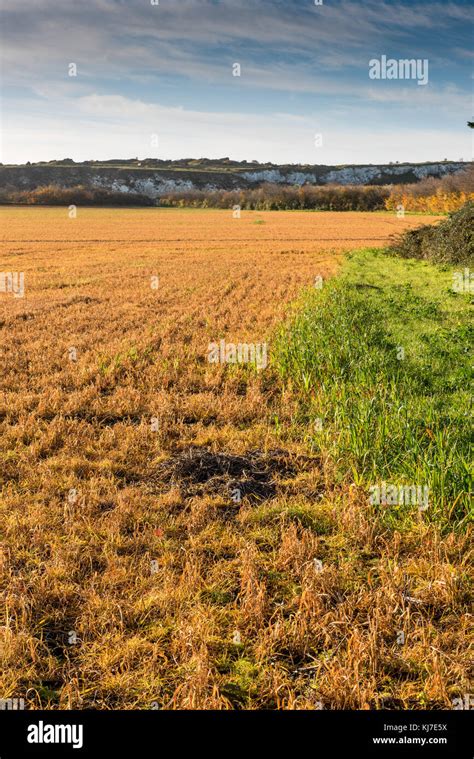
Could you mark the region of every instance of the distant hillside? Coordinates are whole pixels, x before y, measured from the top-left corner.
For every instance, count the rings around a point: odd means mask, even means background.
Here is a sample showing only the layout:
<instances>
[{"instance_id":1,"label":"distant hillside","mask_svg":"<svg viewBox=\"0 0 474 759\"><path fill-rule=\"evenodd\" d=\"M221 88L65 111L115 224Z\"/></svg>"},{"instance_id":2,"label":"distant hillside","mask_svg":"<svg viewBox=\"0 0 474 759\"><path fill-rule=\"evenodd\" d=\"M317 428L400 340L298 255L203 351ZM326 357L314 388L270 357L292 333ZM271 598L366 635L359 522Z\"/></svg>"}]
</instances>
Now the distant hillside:
<instances>
[{"instance_id":1,"label":"distant hillside","mask_svg":"<svg viewBox=\"0 0 474 759\"><path fill-rule=\"evenodd\" d=\"M234 190L254 188L266 183L286 185L323 185L332 183L343 185L376 185L413 183L428 177L438 178L467 168L468 163L447 161L428 163L413 163L373 165L345 165L335 166L313 165L281 165L253 162L239 162L225 159L184 159L176 161L130 159L76 163L70 159L25 165L0 165L0 187L27 191L50 184L65 188L75 187L79 185L122 193L135 192L155 199L169 192L196 190Z\"/></svg>"}]
</instances>

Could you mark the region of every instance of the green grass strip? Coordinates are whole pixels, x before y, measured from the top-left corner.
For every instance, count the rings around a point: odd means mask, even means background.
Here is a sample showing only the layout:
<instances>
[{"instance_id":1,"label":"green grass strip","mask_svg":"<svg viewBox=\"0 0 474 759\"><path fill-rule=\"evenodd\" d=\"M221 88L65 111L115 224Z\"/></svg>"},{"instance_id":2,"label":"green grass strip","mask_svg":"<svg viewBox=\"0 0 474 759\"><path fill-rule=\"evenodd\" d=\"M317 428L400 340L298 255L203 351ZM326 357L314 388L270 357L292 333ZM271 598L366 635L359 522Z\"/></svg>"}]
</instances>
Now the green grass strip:
<instances>
[{"instance_id":1,"label":"green grass strip","mask_svg":"<svg viewBox=\"0 0 474 759\"><path fill-rule=\"evenodd\" d=\"M274 364L284 380L301 396L296 425L303 425L313 448L330 453L341 481L351 481L368 488L383 484L429 487L429 506L426 517L446 526L465 524L469 514L469 493L472 489L471 446L472 414L471 293L453 289L453 275L460 267L440 267L427 262L390 257L380 250L363 250L350 255L340 276L325 283L321 290L306 291L293 316L280 330L274 352ZM386 521L397 529L410 522L416 512L412 505L398 502L385 509Z\"/></svg>"}]
</instances>

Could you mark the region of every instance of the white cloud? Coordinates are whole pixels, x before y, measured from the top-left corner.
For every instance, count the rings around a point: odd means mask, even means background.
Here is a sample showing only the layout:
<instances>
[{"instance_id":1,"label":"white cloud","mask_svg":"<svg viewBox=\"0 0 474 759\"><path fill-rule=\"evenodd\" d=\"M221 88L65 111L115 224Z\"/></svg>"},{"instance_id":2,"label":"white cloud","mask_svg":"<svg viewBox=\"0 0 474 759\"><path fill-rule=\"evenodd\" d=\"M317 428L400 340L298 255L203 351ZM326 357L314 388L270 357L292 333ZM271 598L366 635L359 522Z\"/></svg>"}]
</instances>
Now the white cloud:
<instances>
[{"instance_id":1,"label":"white cloud","mask_svg":"<svg viewBox=\"0 0 474 759\"><path fill-rule=\"evenodd\" d=\"M452 159L469 158L469 130L418 130L390 128L375 129L354 120L347 126L306 116L296 117L292 114L275 113L267 117L261 114L221 113L170 108L116 96L93 95L78 99L69 118L40 116L32 124L20 116L8 118L4 134L5 158L12 162L70 157L76 160L95 158L134 157L180 158L184 156L217 157L228 155L238 160L255 158L284 163L320 163L327 164L437 160L447 157ZM323 133L323 148L314 147L315 132ZM151 134L159 135L159 150L151 147ZM455 154L448 149L448 145L457 145Z\"/></svg>"},{"instance_id":2,"label":"white cloud","mask_svg":"<svg viewBox=\"0 0 474 759\"><path fill-rule=\"evenodd\" d=\"M461 88L438 82L430 70L430 86L421 88L414 83L370 82L367 75L369 58L382 52L398 55L408 47L413 57L426 57L421 40L433 41L453 21L470 23L470 8L453 2L389 2L381 0L329 0L319 7L310 0L164 0L152 7L148 0L84 0L60 4L55 0L38 0L29 8L15 0L3 0L4 83L14 87L5 104L4 160L12 161L69 156L77 159L148 154L149 133L160 132L163 157L229 155L233 157L316 162L419 160L444 157L451 144L458 153L470 137L464 127L467 97ZM413 124L436 124L440 113L445 124L453 120L450 114L459 114L460 132L441 127L436 133L408 127ZM313 132L326 130L325 149L314 152ZM283 104L272 110L287 111L297 101L294 114L263 112L278 100ZM242 65L242 78L231 77L231 63L237 59ZM67 78L67 66L71 61L78 64L79 77ZM203 110L189 106L198 92ZM392 122L405 119L406 126L400 132ZM211 112L210 103L219 102L220 112ZM458 38L456 51L461 57L463 40ZM174 107L162 105L164 92ZM377 132L372 125L385 123ZM443 77L447 67L437 67ZM448 47L441 51L450 58Z\"/></svg>"}]
</instances>

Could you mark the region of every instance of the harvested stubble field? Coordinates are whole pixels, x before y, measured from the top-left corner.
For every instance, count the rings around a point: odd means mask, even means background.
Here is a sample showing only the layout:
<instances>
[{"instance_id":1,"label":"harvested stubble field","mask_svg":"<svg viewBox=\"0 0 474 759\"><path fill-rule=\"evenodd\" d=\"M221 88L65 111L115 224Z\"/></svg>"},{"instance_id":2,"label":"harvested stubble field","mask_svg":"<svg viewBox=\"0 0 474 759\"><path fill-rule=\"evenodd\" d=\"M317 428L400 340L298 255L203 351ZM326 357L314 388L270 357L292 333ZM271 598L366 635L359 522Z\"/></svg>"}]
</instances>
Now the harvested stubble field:
<instances>
[{"instance_id":1,"label":"harvested stubble field","mask_svg":"<svg viewBox=\"0 0 474 759\"><path fill-rule=\"evenodd\" d=\"M336 479L332 460L310 451L292 424L297 401L271 366L272 332L302 287L335 274L345 250L384 244L390 234L425 223L424 217L398 219L392 214L346 213L243 212L239 220L226 211L78 209L77 219L69 219L67 209L13 208L3 212L2 271L25 272L25 298L1 293L1 520L3 592L1 697L25 697L28 708L285 708L446 708L466 683L464 592L456 577L462 574L463 535L445 535L423 520L407 534L391 531L376 516L362 487ZM223 338L229 343L269 343L270 366L258 373L252 367L209 364L208 343ZM236 488L243 494L240 504L231 498Z\"/></svg>"}]
</instances>

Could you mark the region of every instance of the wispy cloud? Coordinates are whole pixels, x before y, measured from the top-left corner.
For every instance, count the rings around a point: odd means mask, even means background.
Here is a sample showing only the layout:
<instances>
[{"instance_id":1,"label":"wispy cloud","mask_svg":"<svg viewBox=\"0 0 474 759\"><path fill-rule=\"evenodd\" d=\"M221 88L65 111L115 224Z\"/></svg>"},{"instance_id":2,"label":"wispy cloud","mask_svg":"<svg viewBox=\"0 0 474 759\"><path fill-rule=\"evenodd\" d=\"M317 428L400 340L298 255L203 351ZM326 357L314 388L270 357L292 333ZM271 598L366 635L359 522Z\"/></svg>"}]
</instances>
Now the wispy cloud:
<instances>
[{"instance_id":1,"label":"wispy cloud","mask_svg":"<svg viewBox=\"0 0 474 759\"><path fill-rule=\"evenodd\" d=\"M17 0L3 0L2 7L5 108L8 124L29 118L45 124L53 110L64 131L78 133L77 119L123 122L165 114L171 129L181 134L180 122L194 120L194 129L220 129L230 122L234 124L249 121L271 133L276 113L286 112L311 124L317 119L331 125L339 112L348 114L348 130L362 127L361 111L387 130L403 119L415 132L433 119L434 110L445 134L455 133L455 120L464 125L467 108L468 64L470 9L466 2L436 2L399 0L395 2L328 0L320 7L307 0L164 0L156 7L145 0L89 0L61 5L55 0L38 0L33 7L18 4ZM414 82L371 82L368 77L368 60L383 53L397 57L430 58L430 82L422 94ZM34 142L19 149L16 132L5 138L5 155L39 156ZM247 154L266 149L247 135ZM242 77L232 78L232 62L241 63ZM68 63L77 63L78 77L67 77ZM275 160L286 151L277 147ZM204 133L197 144L207 145ZM192 154L185 143L181 153Z\"/></svg>"}]
</instances>

